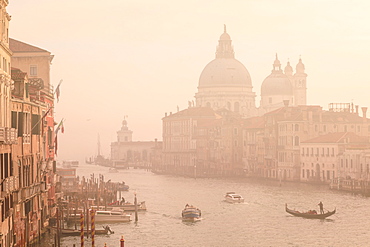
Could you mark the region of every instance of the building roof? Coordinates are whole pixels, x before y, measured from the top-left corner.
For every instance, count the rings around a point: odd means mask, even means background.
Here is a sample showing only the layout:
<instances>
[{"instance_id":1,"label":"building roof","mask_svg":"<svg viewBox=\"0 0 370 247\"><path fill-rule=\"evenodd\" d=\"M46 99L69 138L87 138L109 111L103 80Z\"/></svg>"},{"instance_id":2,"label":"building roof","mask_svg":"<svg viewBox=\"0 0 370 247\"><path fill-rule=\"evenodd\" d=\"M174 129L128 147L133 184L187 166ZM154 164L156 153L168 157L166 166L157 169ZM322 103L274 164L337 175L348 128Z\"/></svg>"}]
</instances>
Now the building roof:
<instances>
[{"instance_id":1,"label":"building roof","mask_svg":"<svg viewBox=\"0 0 370 247\"><path fill-rule=\"evenodd\" d=\"M221 116L215 113L215 112L212 108L206 107L191 107L184 110L168 115L162 119L171 118L185 118L196 117L200 118L204 117L208 118L210 117L221 118Z\"/></svg>"},{"instance_id":2,"label":"building roof","mask_svg":"<svg viewBox=\"0 0 370 247\"><path fill-rule=\"evenodd\" d=\"M331 133L317 137L301 142L302 143L368 143L369 141L367 137L359 136L352 132L338 132L334 133Z\"/></svg>"},{"instance_id":3,"label":"building roof","mask_svg":"<svg viewBox=\"0 0 370 247\"><path fill-rule=\"evenodd\" d=\"M48 52L48 51L26 43L10 38L9 41L9 47L12 52Z\"/></svg>"}]
</instances>

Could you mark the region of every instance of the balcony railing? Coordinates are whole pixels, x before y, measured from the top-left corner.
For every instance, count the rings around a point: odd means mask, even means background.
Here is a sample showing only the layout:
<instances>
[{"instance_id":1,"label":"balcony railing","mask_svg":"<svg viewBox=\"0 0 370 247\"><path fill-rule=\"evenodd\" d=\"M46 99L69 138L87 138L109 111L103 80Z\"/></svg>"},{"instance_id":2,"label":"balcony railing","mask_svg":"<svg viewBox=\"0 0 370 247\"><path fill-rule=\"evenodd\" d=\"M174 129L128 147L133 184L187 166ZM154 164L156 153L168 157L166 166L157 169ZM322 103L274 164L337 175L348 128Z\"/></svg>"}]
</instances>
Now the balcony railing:
<instances>
[{"instance_id":1,"label":"balcony railing","mask_svg":"<svg viewBox=\"0 0 370 247\"><path fill-rule=\"evenodd\" d=\"M15 128L1 127L0 130L0 143L9 144L16 144L17 140L17 130Z\"/></svg>"},{"instance_id":2,"label":"balcony railing","mask_svg":"<svg viewBox=\"0 0 370 247\"><path fill-rule=\"evenodd\" d=\"M3 191L7 193L9 193L15 191L19 189L19 180L18 176L12 176L5 179L4 178L3 185Z\"/></svg>"}]
</instances>

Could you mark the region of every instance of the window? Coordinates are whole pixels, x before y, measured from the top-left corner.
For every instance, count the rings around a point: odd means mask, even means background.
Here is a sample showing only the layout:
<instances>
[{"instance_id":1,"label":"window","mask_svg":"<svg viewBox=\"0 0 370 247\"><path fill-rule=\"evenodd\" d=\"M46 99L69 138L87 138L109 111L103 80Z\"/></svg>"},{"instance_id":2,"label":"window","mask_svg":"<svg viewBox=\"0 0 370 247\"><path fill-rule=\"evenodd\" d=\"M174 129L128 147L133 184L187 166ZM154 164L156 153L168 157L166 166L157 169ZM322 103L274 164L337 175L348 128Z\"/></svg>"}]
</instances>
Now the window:
<instances>
[{"instance_id":1,"label":"window","mask_svg":"<svg viewBox=\"0 0 370 247\"><path fill-rule=\"evenodd\" d=\"M299 146L299 137L297 136L296 135L294 145L297 146Z\"/></svg>"},{"instance_id":2,"label":"window","mask_svg":"<svg viewBox=\"0 0 370 247\"><path fill-rule=\"evenodd\" d=\"M37 66L35 65L31 65L30 68L30 76L37 76Z\"/></svg>"},{"instance_id":3,"label":"window","mask_svg":"<svg viewBox=\"0 0 370 247\"><path fill-rule=\"evenodd\" d=\"M270 96L269 100L269 104L272 104L272 98Z\"/></svg>"}]
</instances>

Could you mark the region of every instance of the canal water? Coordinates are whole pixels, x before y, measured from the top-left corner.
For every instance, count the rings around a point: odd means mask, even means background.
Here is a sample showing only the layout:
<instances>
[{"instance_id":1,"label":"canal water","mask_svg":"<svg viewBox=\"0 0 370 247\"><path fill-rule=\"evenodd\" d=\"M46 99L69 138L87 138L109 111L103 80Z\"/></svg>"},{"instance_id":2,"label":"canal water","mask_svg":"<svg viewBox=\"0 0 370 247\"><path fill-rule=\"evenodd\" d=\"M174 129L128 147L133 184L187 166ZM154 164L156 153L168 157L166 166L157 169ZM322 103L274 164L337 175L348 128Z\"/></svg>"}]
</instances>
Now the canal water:
<instances>
[{"instance_id":1,"label":"canal water","mask_svg":"<svg viewBox=\"0 0 370 247\"><path fill-rule=\"evenodd\" d=\"M139 201L146 201L147 212L138 212L138 222L120 223L109 223L115 234L95 237L95 246L119 247L121 235L125 240L125 247L166 246L190 246L194 247L211 246L230 246L234 247L241 246L369 246L370 236L370 198L329 190L327 186L312 185L283 182L280 187L279 182L250 180L246 178L240 179L225 179L187 178L168 175L159 175L148 171L136 169L121 170L117 173L109 173L107 167L103 167L91 165L81 165L77 169L77 175L88 177L93 173L104 175L105 182L110 179L115 182L125 181L130 187L129 191L122 193L127 201L133 202L135 192ZM336 214L324 220L314 219L307 219L291 216L285 212L285 202L291 208L299 210L319 209L317 205L321 200L326 210L338 209ZM202 220L194 223L182 222L181 217L181 211L187 203L202 209ZM239 193L246 199L244 204L230 204L224 201L224 194L230 191ZM61 246L80 246L80 237L62 237ZM91 246L91 239L85 239L85 246ZM101 225L97 225L95 229L103 229Z\"/></svg>"}]
</instances>

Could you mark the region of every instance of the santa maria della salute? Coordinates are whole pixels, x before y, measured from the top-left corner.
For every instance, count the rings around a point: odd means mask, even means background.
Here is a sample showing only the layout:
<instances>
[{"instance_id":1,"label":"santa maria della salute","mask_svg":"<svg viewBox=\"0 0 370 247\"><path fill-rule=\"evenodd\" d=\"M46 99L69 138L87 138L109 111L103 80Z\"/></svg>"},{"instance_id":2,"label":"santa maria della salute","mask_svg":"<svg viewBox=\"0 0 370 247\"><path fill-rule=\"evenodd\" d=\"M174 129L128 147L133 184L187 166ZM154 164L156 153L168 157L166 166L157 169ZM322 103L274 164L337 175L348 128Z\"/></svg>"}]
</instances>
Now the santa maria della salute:
<instances>
[{"instance_id":1,"label":"santa maria della salute","mask_svg":"<svg viewBox=\"0 0 370 247\"><path fill-rule=\"evenodd\" d=\"M222 109L226 109L238 113L243 117L248 117L261 115L279 108L287 104L291 106L306 105L306 76L304 64L300 58L296 67L295 73L289 61L283 70L277 54L276 55L271 74L266 77L261 86L261 99L260 106L256 107L255 99L256 95L253 91L253 87L251 77L247 69L241 62L236 59L230 36L226 30L226 26L224 26L224 31L221 35L217 46L215 59L206 65L201 74L199 80L198 91L195 95L197 107L209 107L215 110Z\"/></svg>"}]
</instances>

